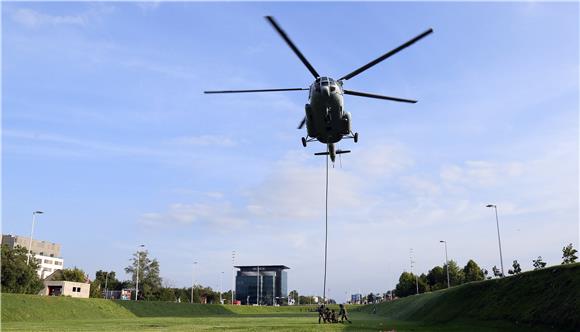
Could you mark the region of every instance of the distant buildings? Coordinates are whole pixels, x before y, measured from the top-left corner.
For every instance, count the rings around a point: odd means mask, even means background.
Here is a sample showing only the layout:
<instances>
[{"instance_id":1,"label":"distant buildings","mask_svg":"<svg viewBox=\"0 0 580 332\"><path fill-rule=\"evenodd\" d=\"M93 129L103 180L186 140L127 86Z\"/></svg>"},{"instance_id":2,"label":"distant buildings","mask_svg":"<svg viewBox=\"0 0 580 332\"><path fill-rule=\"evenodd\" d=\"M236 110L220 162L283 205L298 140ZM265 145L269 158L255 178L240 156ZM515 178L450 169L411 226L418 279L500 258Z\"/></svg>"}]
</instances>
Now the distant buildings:
<instances>
[{"instance_id":1,"label":"distant buildings","mask_svg":"<svg viewBox=\"0 0 580 332\"><path fill-rule=\"evenodd\" d=\"M264 266L234 266L239 269L236 276L236 299L243 304L253 304L268 305L281 304L283 299L287 297L287 272L283 270L290 269L283 265L266 265Z\"/></svg>"},{"instance_id":2,"label":"distant buildings","mask_svg":"<svg viewBox=\"0 0 580 332\"><path fill-rule=\"evenodd\" d=\"M30 238L16 235L6 235L2 234L2 245L7 244L10 248L14 248L17 245L27 248L30 246L29 250L31 250L36 260L39 264L39 268L37 272L40 278L43 279L57 270L63 269L64 261L60 254L60 244L45 241L35 240L33 239L30 243Z\"/></svg>"},{"instance_id":3,"label":"distant buildings","mask_svg":"<svg viewBox=\"0 0 580 332\"><path fill-rule=\"evenodd\" d=\"M363 298L362 294L352 294L351 297L351 304L362 304L363 300Z\"/></svg>"}]
</instances>

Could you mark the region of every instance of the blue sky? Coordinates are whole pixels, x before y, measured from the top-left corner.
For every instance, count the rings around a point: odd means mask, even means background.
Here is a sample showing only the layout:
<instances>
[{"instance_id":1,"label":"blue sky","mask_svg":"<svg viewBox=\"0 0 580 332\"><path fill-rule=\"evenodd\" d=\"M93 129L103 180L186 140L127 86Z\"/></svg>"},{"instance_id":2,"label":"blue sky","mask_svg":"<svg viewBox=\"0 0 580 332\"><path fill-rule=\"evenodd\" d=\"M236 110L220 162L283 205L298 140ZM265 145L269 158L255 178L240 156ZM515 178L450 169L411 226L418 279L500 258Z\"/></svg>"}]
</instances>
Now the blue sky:
<instances>
[{"instance_id":1,"label":"blue sky","mask_svg":"<svg viewBox=\"0 0 580 332\"><path fill-rule=\"evenodd\" d=\"M436 33L344 84L351 89L420 100L414 105L346 96L346 109L352 113L354 129L361 134L358 145L346 140L341 146L353 150L330 172L329 263L329 294L339 299L352 292L384 291L393 288L401 271L409 269L409 248L414 248L416 269L426 272L445 258L439 239L449 241L449 257L464 265L471 257L487 269L499 264L494 214L484 204L498 204L506 270L516 258L526 270L539 254L550 264L560 262L561 248L571 242L578 248L578 88L578 4L530 3L3 3L2 10L2 107L3 233L29 235L32 210L46 210L38 219L35 238L61 243L66 266L79 266L92 275L98 268L122 272L136 246L143 243L160 262L162 276L170 286L190 285L193 260L199 261L195 280L217 288L221 271L231 276L231 250L237 250L237 264L284 264L290 267L289 287L303 293L321 293L324 225L324 159L312 155L324 148L314 143L304 150L299 141L304 132L295 129L303 115L307 92L222 95L203 95L202 90L307 87L313 77L262 17L273 14L320 74L338 78L431 27Z\"/></svg>"}]
</instances>

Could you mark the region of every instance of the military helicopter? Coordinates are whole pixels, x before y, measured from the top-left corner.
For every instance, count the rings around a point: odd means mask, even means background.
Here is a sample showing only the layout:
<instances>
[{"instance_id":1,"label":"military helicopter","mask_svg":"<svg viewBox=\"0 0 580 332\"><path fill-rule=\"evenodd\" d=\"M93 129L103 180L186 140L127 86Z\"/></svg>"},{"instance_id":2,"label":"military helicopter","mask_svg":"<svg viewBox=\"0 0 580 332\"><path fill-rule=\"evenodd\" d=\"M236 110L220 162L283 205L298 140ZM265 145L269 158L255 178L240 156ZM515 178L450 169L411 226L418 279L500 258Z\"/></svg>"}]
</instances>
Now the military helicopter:
<instances>
[{"instance_id":1,"label":"military helicopter","mask_svg":"<svg viewBox=\"0 0 580 332\"><path fill-rule=\"evenodd\" d=\"M309 99L305 107L305 116L297 128L301 130L305 124L307 128L307 136L301 138L302 144L305 148L309 142L318 141L327 145L327 151L314 154L318 155L328 155L333 163L337 155L351 152L347 150L336 150L334 145L344 138L353 139L356 144L358 140L358 133L351 130L351 114L345 111L343 95L349 95L409 103L416 103L416 100L406 99L344 89L343 82L356 76L411 45L430 34L434 31L429 29L394 49L386 53L353 71L335 80L329 77L322 78L271 15L265 17L282 38L298 57L314 77L315 81L307 88L254 89L250 90L236 90L204 91L205 94L240 93L294 91L309 90Z\"/></svg>"}]
</instances>

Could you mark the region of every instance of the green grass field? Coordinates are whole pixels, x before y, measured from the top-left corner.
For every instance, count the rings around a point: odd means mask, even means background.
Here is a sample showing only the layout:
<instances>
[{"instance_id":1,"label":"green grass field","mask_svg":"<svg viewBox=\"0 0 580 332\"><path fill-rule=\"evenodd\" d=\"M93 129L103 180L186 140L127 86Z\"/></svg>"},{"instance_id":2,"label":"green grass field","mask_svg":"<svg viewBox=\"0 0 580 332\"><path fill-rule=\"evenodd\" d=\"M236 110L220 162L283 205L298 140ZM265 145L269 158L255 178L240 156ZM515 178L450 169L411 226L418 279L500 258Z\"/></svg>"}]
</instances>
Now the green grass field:
<instances>
[{"instance_id":1,"label":"green grass field","mask_svg":"<svg viewBox=\"0 0 580 332\"><path fill-rule=\"evenodd\" d=\"M266 307L191 304L183 303L117 301L98 299L80 299L11 294L2 294L2 331L221 331L262 331L266 330L291 331L440 331L580 331L580 309L578 301L580 293L580 264L557 266L508 278L467 284L446 290L414 296L387 303L377 305L377 314L372 314L372 306L349 307L352 324L318 324L317 313L313 311L315 307L302 306Z\"/></svg>"}]
</instances>

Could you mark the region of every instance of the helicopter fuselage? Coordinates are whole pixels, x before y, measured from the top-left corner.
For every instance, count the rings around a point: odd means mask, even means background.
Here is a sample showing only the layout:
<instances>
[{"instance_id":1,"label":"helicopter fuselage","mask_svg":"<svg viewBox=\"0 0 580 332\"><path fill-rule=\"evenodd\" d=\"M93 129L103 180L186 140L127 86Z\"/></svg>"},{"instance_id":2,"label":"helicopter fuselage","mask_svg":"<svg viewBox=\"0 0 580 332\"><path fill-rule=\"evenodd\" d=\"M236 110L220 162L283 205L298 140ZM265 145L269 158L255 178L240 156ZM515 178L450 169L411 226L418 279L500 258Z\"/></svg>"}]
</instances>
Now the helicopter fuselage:
<instances>
[{"instance_id":1,"label":"helicopter fuselage","mask_svg":"<svg viewBox=\"0 0 580 332\"><path fill-rule=\"evenodd\" d=\"M305 106L306 118L306 124L309 137L315 138L322 143L330 144L339 142L345 135L351 134L350 118L350 114L344 111L344 104L342 84L327 77L320 77L310 86L309 93L309 103Z\"/></svg>"}]
</instances>

